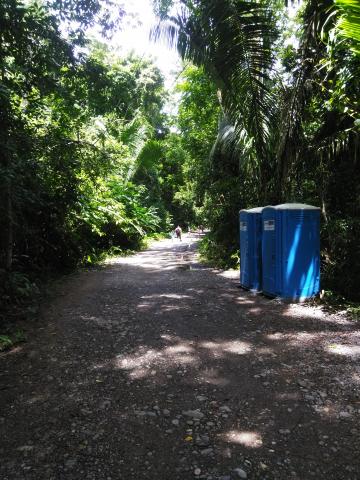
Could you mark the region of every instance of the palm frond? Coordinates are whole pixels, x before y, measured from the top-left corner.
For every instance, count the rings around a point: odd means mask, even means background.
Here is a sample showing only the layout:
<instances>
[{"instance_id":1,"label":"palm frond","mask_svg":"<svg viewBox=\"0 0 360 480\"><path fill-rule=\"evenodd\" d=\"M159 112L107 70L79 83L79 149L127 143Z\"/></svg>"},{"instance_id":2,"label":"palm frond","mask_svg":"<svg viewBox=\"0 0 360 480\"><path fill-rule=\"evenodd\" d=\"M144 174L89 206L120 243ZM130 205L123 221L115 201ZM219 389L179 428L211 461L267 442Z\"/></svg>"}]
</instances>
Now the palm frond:
<instances>
[{"instance_id":1,"label":"palm frond","mask_svg":"<svg viewBox=\"0 0 360 480\"><path fill-rule=\"evenodd\" d=\"M148 175L156 169L157 165L163 154L163 146L161 142L157 140L151 139L142 142L142 145L138 152L131 166L128 171L127 182L133 180L136 175L140 172L144 173Z\"/></svg>"},{"instance_id":2,"label":"palm frond","mask_svg":"<svg viewBox=\"0 0 360 480\"><path fill-rule=\"evenodd\" d=\"M148 171L155 169L164 152L164 148L161 142L157 140L151 139L145 143L136 160L136 169L142 169Z\"/></svg>"},{"instance_id":3,"label":"palm frond","mask_svg":"<svg viewBox=\"0 0 360 480\"><path fill-rule=\"evenodd\" d=\"M249 137L246 130L244 129L235 132L235 128L226 115L224 115L219 122L218 132L217 137L214 143L209 156L209 161L211 165L215 165L217 158L226 158L228 162L238 166L239 171L253 156L253 139Z\"/></svg>"},{"instance_id":4,"label":"palm frond","mask_svg":"<svg viewBox=\"0 0 360 480\"><path fill-rule=\"evenodd\" d=\"M360 4L358 0L335 0L335 6L339 9L340 17L337 24L337 28L342 36L350 41L352 45L352 49L355 54L360 55Z\"/></svg>"},{"instance_id":5,"label":"palm frond","mask_svg":"<svg viewBox=\"0 0 360 480\"><path fill-rule=\"evenodd\" d=\"M235 0L226 0L221 2L214 0L203 0L199 2L182 2L182 7L176 16L169 17L158 25L153 32L153 38L165 37L171 46L176 46L183 59L190 60L197 65L203 65L222 91L223 106L230 121L234 126L234 135L238 137L245 126L249 136L254 138L255 147L260 158L267 158L267 143L274 106L269 87L269 76L273 62L271 46L276 37L276 30L271 9L262 2Z\"/></svg>"},{"instance_id":6,"label":"palm frond","mask_svg":"<svg viewBox=\"0 0 360 480\"><path fill-rule=\"evenodd\" d=\"M136 157L141 150L148 136L148 130L147 125L142 123L141 118L136 117L129 122L125 123L122 127L120 131L120 139L122 143L126 145L129 149L132 156Z\"/></svg>"}]
</instances>

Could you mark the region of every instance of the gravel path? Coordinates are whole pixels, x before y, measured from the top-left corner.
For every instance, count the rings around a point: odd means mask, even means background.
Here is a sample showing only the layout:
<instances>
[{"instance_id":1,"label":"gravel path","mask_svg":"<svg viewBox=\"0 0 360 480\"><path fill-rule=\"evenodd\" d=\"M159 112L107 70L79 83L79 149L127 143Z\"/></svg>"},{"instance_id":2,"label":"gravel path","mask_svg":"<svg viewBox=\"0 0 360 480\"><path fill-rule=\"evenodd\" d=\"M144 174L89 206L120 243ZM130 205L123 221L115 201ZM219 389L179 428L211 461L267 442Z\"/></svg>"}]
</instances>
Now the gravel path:
<instances>
[{"instance_id":1,"label":"gravel path","mask_svg":"<svg viewBox=\"0 0 360 480\"><path fill-rule=\"evenodd\" d=\"M157 242L148 250L130 257L114 259L103 267L70 276L58 285L55 299L43 306L41 322L28 343L0 356L0 480L100 479L137 479L166 480L203 478L208 480L253 479L302 479L351 480L360 479L360 333L356 325L340 315L328 315L316 307L283 304L237 289L237 275L202 268L195 260L196 239L185 237L183 243Z\"/></svg>"}]
</instances>

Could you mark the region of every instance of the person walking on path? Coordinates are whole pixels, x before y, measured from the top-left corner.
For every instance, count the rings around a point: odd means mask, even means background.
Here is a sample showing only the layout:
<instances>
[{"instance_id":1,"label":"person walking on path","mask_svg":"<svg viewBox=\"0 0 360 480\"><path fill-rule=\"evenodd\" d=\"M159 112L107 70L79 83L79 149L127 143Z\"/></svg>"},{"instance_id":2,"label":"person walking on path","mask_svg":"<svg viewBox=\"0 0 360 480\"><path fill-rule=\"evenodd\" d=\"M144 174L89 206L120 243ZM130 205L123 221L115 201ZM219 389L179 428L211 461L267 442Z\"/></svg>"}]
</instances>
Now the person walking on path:
<instances>
[{"instance_id":1,"label":"person walking on path","mask_svg":"<svg viewBox=\"0 0 360 480\"><path fill-rule=\"evenodd\" d=\"M180 226L178 225L175 230L176 238L178 238L181 242L182 240L182 230Z\"/></svg>"}]
</instances>

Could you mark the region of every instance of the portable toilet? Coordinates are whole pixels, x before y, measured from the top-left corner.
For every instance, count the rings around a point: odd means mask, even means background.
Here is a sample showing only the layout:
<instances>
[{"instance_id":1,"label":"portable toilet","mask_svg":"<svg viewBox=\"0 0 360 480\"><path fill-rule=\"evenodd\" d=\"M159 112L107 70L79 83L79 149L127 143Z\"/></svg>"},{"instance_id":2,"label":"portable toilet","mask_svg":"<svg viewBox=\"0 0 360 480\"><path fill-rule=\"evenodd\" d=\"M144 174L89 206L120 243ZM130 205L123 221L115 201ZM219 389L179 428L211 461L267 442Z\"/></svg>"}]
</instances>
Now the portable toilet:
<instances>
[{"instance_id":1,"label":"portable toilet","mask_svg":"<svg viewBox=\"0 0 360 480\"><path fill-rule=\"evenodd\" d=\"M301 301L318 293L320 286L320 208L309 205L292 203L264 208L262 214L262 289L265 294L291 300Z\"/></svg>"},{"instance_id":2,"label":"portable toilet","mask_svg":"<svg viewBox=\"0 0 360 480\"><path fill-rule=\"evenodd\" d=\"M262 255L261 246L262 224L261 220L263 207L257 207L259 208L246 209L240 210L239 216L240 226L240 285L247 289L256 290L261 290L261 281L262 277L261 270L261 261Z\"/></svg>"}]
</instances>

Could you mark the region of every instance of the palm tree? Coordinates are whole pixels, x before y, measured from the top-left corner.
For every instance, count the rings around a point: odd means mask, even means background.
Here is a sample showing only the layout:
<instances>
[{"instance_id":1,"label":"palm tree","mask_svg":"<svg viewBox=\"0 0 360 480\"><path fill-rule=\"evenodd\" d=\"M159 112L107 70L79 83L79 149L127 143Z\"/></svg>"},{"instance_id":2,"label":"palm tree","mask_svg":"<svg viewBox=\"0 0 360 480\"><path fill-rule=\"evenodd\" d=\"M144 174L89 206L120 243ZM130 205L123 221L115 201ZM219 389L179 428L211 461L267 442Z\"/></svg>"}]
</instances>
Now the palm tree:
<instances>
[{"instance_id":1,"label":"palm tree","mask_svg":"<svg viewBox=\"0 0 360 480\"><path fill-rule=\"evenodd\" d=\"M219 135L218 142L225 138L227 148L241 150L245 130L248 137L252 139L259 163L262 167L261 183L266 185L264 174L273 157L269 147L270 132L275 112L270 86L271 82L271 71L274 63L273 44L277 36L274 14L270 2L260 1L228 0L181 0L181 6L175 15L166 15L152 33L153 38L166 38L171 46L176 46L182 58L191 61L197 65L202 65L215 82L221 92L220 98L225 116L233 126L234 132L229 136Z\"/></svg>"}]
</instances>

